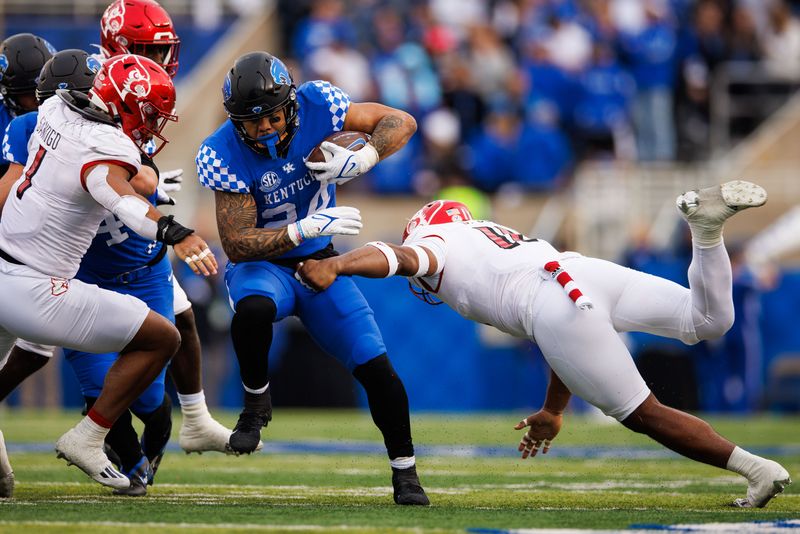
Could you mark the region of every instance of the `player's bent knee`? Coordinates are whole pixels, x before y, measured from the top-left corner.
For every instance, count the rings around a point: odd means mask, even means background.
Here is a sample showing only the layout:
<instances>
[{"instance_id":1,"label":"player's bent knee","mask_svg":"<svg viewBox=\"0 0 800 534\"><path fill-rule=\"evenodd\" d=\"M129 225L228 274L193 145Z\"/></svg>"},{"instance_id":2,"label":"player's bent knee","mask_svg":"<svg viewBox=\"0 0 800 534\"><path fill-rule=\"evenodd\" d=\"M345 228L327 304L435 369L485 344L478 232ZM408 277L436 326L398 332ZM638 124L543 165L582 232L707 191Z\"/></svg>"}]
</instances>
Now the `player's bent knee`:
<instances>
[{"instance_id":1,"label":"player's bent knee","mask_svg":"<svg viewBox=\"0 0 800 534\"><path fill-rule=\"evenodd\" d=\"M235 310L235 319L239 322L257 325L261 324L274 322L277 315L277 307L273 299L260 295L251 295L244 298L237 303Z\"/></svg>"},{"instance_id":2,"label":"player's bent knee","mask_svg":"<svg viewBox=\"0 0 800 534\"><path fill-rule=\"evenodd\" d=\"M163 358L166 363L177 351L180 344L181 338L177 328L168 320L156 312L150 311L142 325L130 343L124 348L122 352L128 352L138 350L151 352Z\"/></svg>"}]
</instances>

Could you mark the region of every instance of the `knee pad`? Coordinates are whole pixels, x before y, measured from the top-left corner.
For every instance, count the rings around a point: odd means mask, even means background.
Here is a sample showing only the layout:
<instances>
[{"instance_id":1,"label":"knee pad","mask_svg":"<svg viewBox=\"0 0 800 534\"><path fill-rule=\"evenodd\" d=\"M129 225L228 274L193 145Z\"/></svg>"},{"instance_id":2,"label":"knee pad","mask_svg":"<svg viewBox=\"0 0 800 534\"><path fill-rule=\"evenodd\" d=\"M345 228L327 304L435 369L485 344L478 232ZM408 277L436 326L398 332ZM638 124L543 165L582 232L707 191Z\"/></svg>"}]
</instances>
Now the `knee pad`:
<instances>
[{"instance_id":1,"label":"knee pad","mask_svg":"<svg viewBox=\"0 0 800 534\"><path fill-rule=\"evenodd\" d=\"M257 325L270 324L274 321L277 315L277 307L275 303L271 298L260 295L251 295L244 298L237 303L233 320L249 325L253 324Z\"/></svg>"}]
</instances>

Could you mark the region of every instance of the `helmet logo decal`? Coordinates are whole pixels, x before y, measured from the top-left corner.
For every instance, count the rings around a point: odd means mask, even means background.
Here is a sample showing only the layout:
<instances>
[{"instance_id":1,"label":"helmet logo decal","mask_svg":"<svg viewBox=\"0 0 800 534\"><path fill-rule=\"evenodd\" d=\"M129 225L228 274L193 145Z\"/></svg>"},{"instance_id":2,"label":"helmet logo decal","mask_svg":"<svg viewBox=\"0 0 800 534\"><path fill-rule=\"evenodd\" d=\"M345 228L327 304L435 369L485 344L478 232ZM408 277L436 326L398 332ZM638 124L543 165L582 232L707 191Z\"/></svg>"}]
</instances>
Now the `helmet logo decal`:
<instances>
[{"instance_id":1,"label":"helmet logo decal","mask_svg":"<svg viewBox=\"0 0 800 534\"><path fill-rule=\"evenodd\" d=\"M276 58L273 58L271 64L270 69L270 73L272 77L275 84L283 85L287 85L291 84L291 78L288 71L287 67L283 63L283 62Z\"/></svg>"},{"instance_id":2,"label":"helmet logo decal","mask_svg":"<svg viewBox=\"0 0 800 534\"><path fill-rule=\"evenodd\" d=\"M86 63L88 69L95 73L99 71L102 66L101 62L96 58L90 55L91 56L87 56Z\"/></svg>"},{"instance_id":3,"label":"helmet logo decal","mask_svg":"<svg viewBox=\"0 0 800 534\"><path fill-rule=\"evenodd\" d=\"M125 8L123 1L116 1L107 9L103 16L101 24L104 34L109 34L107 33L115 34L121 29L124 24Z\"/></svg>"},{"instance_id":4,"label":"helmet logo decal","mask_svg":"<svg viewBox=\"0 0 800 534\"><path fill-rule=\"evenodd\" d=\"M259 188L262 192L268 193L273 191L278 188L281 182L281 179L278 174L272 171L268 171L261 176Z\"/></svg>"},{"instance_id":5,"label":"helmet logo decal","mask_svg":"<svg viewBox=\"0 0 800 534\"><path fill-rule=\"evenodd\" d=\"M232 94L231 81L229 73L224 79L222 88L223 96L225 100L229 100L231 98Z\"/></svg>"},{"instance_id":6,"label":"helmet logo decal","mask_svg":"<svg viewBox=\"0 0 800 534\"><path fill-rule=\"evenodd\" d=\"M129 71L127 77L123 82L123 98L125 92L134 94L140 97L146 96L150 93L151 87L149 76L142 69L134 68Z\"/></svg>"},{"instance_id":7,"label":"helmet logo decal","mask_svg":"<svg viewBox=\"0 0 800 534\"><path fill-rule=\"evenodd\" d=\"M257 114L261 112L263 108L261 107L263 106L254 106L251 110L252 112Z\"/></svg>"},{"instance_id":8,"label":"helmet logo decal","mask_svg":"<svg viewBox=\"0 0 800 534\"><path fill-rule=\"evenodd\" d=\"M67 89L69 85L67 82L61 82L58 84L58 88L61 89Z\"/></svg>"},{"instance_id":9,"label":"helmet logo decal","mask_svg":"<svg viewBox=\"0 0 800 534\"><path fill-rule=\"evenodd\" d=\"M446 210L446 214L450 217L453 222L459 222L463 221L463 219L460 212L458 208L452 208Z\"/></svg>"},{"instance_id":10,"label":"helmet logo decal","mask_svg":"<svg viewBox=\"0 0 800 534\"><path fill-rule=\"evenodd\" d=\"M5 54L0 54L0 75L4 73L8 67L9 63L8 59Z\"/></svg>"}]
</instances>

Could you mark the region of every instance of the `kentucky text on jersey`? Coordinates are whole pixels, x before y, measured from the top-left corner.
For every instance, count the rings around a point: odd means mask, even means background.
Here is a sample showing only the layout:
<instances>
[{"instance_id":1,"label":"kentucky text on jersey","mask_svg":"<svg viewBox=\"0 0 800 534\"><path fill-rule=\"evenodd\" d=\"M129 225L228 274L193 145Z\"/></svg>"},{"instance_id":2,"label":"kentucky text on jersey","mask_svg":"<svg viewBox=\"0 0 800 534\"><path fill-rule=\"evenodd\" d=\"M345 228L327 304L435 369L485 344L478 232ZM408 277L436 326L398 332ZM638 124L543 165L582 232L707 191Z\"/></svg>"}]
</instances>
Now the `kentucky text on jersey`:
<instances>
[{"instance_id":1,"label":"kentucky text on jersey","mask_svg":"<svg viewBox=\"0 0 800 534\"><path fill-rule=\"evenodd\" d=\"M258 212L256 224L257 228L277 228L286 226L322 209L335 206L335 185L321 184L307 172L303 159L331 133L342 130L350 102L349 96L340 89L323 80L302 84L297 91L300 125L284 158L272 158L256 153L241 141L231 121L227 121L204 141L200 148L196 159L199 181L204 186L217 191L253 195ZM330 235L308 240L286 253L284 257L297 257L310 254L327 246L331 240Z\"/></svg>"}]
</instances>

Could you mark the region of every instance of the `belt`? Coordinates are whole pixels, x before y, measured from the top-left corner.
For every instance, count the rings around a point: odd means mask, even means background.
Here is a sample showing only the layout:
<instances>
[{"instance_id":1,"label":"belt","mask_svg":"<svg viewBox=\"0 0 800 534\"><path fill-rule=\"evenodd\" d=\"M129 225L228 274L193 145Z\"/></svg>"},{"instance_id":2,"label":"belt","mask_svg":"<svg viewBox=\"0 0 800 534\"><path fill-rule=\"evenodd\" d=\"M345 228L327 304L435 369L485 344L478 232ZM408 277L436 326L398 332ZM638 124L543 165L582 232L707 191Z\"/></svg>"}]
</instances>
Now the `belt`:
<instances>
[{"instance_id":1,"label":"belt","mask_svg":"<svg viewBox=\"0 0 800 534\"><path fill-rule=\"evenodd\" d=\"M1 249L0 250L0 258L1 258L10 263L18 265L23 265L25 264L21 262Z\"/></svg>"},{"instance_id":2,"label":"belt","mask_svg":"<svg viewBox=\"0 0 800 534\"><path fill-rule=\"evenodd\" d=\"M151 272L153 267L159 263L164 257L168 248L165 244L159 251L147 264L104 280L108 282L115 282L123 284L128 284Z\"/></svg>"},{"instance_id":3,"label":"belt","mask_svg":"<svg viewBox=\"0 0 800 534\"><path fill-rule=\"evenodd\" d=\"M328 244L328 246L309 255L306 256L267 260L277 265L295 270L298 263L303 262L309 259L319 260L340 255L334 248L332 244Z\"/></svg>"}]
</instances>

